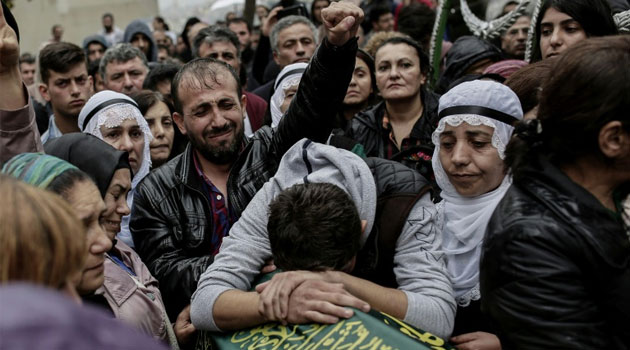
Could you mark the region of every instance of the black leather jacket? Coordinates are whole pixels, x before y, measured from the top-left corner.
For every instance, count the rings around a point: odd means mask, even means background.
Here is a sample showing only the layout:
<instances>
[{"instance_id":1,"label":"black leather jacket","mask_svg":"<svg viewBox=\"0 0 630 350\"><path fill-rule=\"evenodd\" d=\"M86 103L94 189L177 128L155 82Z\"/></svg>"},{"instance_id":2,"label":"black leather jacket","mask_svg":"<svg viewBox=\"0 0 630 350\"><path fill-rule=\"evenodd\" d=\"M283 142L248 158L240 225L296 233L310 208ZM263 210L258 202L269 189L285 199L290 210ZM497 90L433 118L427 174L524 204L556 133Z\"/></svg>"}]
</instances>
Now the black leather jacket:
<instances>
[{"instance_id":1,"label":"black leather jacket","mask_svg":"<svg viewBox=\"0 0 630 350\"><path fill-rule=\"evenodd\" d=\"M492 320L504 349L628 349L630 344L630 241L620 218L602 206L598 200L583 188L576 184L547 160L541 157L524 169L523 177L516 180L496 209L490 222L484 243L480 278L483 309Z\"/></svg>"},{"instance_id":2,"label":"black leather jacket","mask_svg":"<svg viewBox=\"0 0 630 350\"><path fill-rule=\"evenodd\" d=\"M408 152L403 151L398 154L393 156L391 160L399 161L411 168L415 169L427 179L432 179L433 175L430 157L428 160L421 157L415 157L413 153L421 152L425 155L432 157L434 146L431 140L431 135L436 128L439 120L438 113L439 95L429 91L422 89L421 96L424 108L422 115L414 125L409 137L420 139L422 146L413 148ZM385 111L385 102L383 101L368 109L357 114L350 122L345 132L345 136L353 139L364 146L365 152L368 157L375 157L387 159L386 150L386 141L389 136L388 131L382 127L383 118Z\"/></svg>"},{"instance_id":3,"label":"black leather jacket","mask_svg":"<svg viewBox=\"0 0 630 350\"><path fill-rule=\"evenodd\" d=\"M209 246L214 229L209 201L203 191L192 160L193 150L189 144L185 152L149 174L136 189L130 223L136 250L158 281L169 317L174 320L178 313L189 303L200 276L213 261ZM334 47L325 40L317 51L303 77L297 93L287 113L275 131L266 126L256 132L252 138L244 141L244 148L232 166L227 183L228 201L231 212L238 217L259 189L276 171L283 154L296 142L305 137L320 142L325 142L331 132L335 112L340 109L354 68L357 44L355 38L342 47Z\"/></svg>"}]
</instances>

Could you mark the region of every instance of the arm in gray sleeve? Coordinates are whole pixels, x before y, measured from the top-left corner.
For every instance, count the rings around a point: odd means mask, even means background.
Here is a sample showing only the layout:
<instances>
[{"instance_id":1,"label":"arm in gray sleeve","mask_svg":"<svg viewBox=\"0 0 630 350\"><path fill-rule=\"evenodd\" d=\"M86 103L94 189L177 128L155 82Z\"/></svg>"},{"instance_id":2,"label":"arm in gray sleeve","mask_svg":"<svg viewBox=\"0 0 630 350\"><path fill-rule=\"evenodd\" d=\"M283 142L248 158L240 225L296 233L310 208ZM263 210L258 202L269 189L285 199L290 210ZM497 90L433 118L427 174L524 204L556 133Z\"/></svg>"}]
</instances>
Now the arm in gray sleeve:
<instances>
[{"instance_id":1,"label":"arm in gray sleeve","mask_svg":"<svg viewBox=\"0 0 630 350\"><path fill-rule=\"evenodd\" d=\"M456 307L451 283L446 265L445 255L441 249L441 236L436 221L436 210L429 194L425 194L415 205L409 215L397 242L394 260L394 272L400 289L406 293L408 301L408 307L404 321L443 338L448 338L453 330Z\"/></svg>"}]
</instances>

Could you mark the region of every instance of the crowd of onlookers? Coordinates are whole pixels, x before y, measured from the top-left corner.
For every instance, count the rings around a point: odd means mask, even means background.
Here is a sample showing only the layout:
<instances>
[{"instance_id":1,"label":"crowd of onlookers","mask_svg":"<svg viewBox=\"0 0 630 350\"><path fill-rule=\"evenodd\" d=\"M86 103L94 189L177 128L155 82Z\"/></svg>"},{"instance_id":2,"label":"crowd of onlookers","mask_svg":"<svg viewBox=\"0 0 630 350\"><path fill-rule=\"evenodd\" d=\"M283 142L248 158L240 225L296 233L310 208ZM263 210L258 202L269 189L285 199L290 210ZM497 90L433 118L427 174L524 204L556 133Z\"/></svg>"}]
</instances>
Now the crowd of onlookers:
<instances>
[{"instance_id":1,"label":"crowd of onlookers","mask_svg":"<svg viewBox=\"0 0 630 350\"><path fill-rule=\"evenodd\" d=\"M524 11L519 1L502 1L503 27L474 19L491 32L470 34L470 15L458 4L446 9L436 0L313 1L307 4L286 0L270 8L259 4L255 10L258 26L232 12L215 24L191 16L178 34L159 15L150 23L136 19L120 30L111 13L102 14L102 31L85 37L81 45L63 41L63 26L56 24L36 54L21 53L18 22L3 1L0 21L0 196L6 199L0 210L0 348L193 348L204 348L199 338L266 324L332 324L377 310L425 332L441 344L459 349L630 349L630 86L630 4L625 0L540 0ZM485 9L482 1L470 1L474 13Z\"/></svg>"}]
</instances>

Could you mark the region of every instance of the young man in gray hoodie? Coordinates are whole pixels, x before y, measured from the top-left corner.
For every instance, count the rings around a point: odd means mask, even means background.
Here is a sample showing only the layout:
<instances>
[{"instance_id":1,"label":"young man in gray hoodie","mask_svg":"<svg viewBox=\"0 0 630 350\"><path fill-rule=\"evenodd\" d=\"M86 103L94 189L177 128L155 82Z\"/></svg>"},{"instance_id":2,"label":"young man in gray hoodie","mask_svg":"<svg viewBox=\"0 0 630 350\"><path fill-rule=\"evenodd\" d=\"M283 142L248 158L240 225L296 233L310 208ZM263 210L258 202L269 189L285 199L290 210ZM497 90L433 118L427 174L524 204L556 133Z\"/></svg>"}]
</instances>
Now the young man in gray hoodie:
<instances>
[{"instance_id":1,"label":"young man in gray hoodie","mask_svg":"<svg viewBox=\"0 0 630 350\"><path fill-rule=\"evenodd\" d=\"M366 312L372 307L441 337L448 337L452 329L455 312L455 303L438 236L434 227L435 209L428 192L418 199L409 213L395 244L393 267L397 288L385 287L340 271L309 272L305 271L294 271L279 273L262 289L250 293L251 283L272 256L267 230L270 203L278 194L298 183L331 183L344 190L353 200L361 220L365 221L360 243L364 250L376 224L378 199L406 186L423 181L420 175L397 163L379 159L364 160L351 152L303 139L286 152L274 177L269 180L255 196L224 240L220 251L215 257L214 263L202 275L192 299L191 320L196 329L218 331L233 330L273 321L296 324L313 322L332 323L352 316L351 306Z\"/></svg>"}]
</instances>

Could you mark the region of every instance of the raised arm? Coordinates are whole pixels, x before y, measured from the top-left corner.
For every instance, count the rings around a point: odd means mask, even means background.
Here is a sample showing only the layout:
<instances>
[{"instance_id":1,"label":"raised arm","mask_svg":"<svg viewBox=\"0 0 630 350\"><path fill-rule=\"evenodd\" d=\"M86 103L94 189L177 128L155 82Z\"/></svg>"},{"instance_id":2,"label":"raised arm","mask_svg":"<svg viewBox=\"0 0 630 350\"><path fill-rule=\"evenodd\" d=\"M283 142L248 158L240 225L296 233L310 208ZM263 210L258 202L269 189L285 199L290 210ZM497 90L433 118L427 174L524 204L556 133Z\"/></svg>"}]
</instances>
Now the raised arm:
<instances>
[{"instance_id":1,"label":"raised arm","mask_svg":"<svg viewBox=\"0 0 630 350\"><path fill-rule=\"evenodd\" d=\"M327 31L327 36L317 50L301 80L298 90L287 112L286 116L282 119L274 136L274 144L277 148L276 153L280 158L286 150L302 138L308 138L317 142L325 143L333 128L333 122L336 114L340 109L354 69L357 46L356 32L363 19L363 11L358 7L347 2L333 2L331 6L321 11Z\"/></svg>"},{"instance_id":2,"label":"raised arm","mask_svg":"<svg viewBox=\"0 0 630 350\"><path fill-rule=\"evenodd\" d=\"M29 102L28 94L22 80L19 68L19 46L16 33L8 24L5 18L3 8L0 8L0 164L8 160L15 155L24 152L34 152L43 151L38 130L36 125L34 109Z\"/></svg>"}]
</instances>

